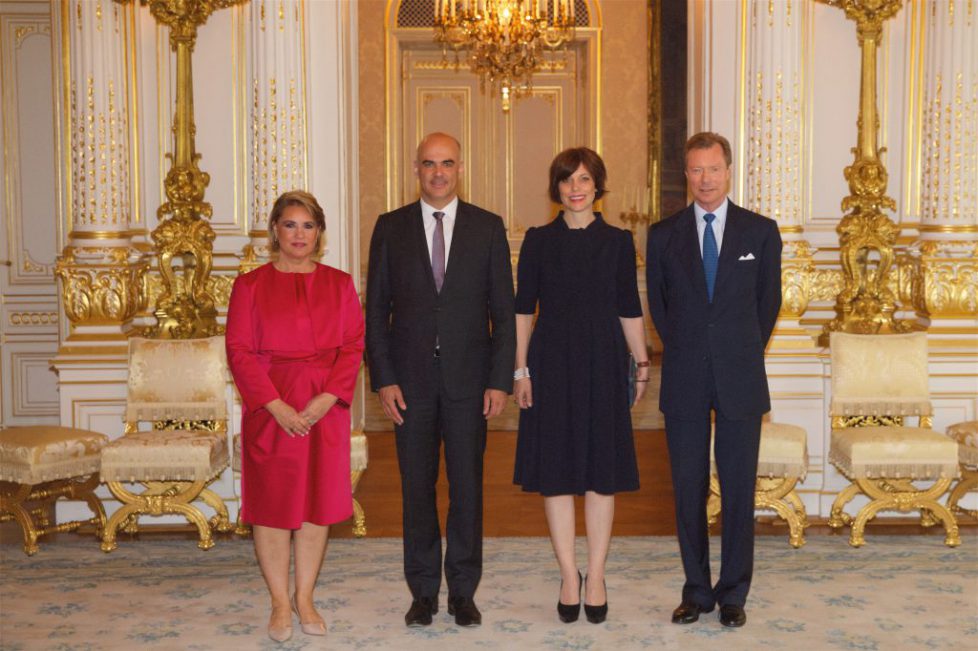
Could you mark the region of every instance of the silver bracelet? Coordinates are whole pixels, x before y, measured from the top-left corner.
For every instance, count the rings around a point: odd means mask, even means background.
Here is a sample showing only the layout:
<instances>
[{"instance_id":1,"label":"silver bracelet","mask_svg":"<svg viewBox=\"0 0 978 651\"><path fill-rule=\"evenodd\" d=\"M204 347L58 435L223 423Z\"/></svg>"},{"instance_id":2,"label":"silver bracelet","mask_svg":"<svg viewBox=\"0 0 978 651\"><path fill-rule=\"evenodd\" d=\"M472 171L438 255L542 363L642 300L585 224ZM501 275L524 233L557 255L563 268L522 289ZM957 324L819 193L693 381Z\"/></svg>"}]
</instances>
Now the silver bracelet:
<instances>
[{"instance_id":1,"label":"silver bracelet","mask_svg":"<svg viewBox=\"0 0 978 651\"><path fill-rule=\"evenodd\" d=\"M522 368L516 369L513 376L514 380L518 380L526 378L530 378L530 373L528 367L524 367Z\"/></svg>"}]
</instances>

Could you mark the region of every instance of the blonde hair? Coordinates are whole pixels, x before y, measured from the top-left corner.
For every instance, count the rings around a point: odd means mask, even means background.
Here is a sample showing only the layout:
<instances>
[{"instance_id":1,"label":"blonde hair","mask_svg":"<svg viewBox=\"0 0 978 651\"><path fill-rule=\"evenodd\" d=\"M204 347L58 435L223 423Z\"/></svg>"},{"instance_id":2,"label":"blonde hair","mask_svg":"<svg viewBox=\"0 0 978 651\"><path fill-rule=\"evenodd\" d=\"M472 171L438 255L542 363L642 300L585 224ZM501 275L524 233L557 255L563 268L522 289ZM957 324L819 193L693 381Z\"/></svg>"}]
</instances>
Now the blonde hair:
<instances>
[{"instance_id":1,"label":"blonde hair","mask_svg":"<svg viewBox=\"0 0 978 651\"><path fill-rule=\"evenodd\" d=\"M324 232L326 227L324 211L314 196L310 193L300 190L293 190L281 194L276 200L271 210L268 221L268 234L271 251L279 252L280 246L274 231L276 225L287 207L292 206L300 206L305 209L315 222L319 230L315 244L315 254L319 255Z\"/></svg>"}]
</instances>

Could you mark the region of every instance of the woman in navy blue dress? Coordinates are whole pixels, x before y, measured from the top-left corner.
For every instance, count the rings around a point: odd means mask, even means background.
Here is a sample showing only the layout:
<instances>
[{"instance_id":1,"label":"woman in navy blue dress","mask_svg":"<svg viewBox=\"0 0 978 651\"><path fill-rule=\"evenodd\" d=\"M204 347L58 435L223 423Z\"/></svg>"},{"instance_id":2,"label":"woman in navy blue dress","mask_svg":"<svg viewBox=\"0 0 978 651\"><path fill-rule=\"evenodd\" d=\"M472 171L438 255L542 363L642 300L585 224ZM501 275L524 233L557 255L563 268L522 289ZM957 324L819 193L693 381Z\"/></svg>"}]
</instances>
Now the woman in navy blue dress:
<instances>
[{"instance_id":1,"label":"woman in navy blue dress","mask_svg":"<svg viewBox=\"0 0 978 651\"><path fill-rule=\"evenodd\" d=\"M564 209L550 224L527 231L519 258L516 306L517 344L514 398L521 409L514 481L526 491L542 493L551 539L562 577L558 614L564 623L578 620L583 586L585 613L591 623L603 622L608 611L604 574L614 515L614 494L639 488L630 414L628 378L629 351L638 363L635 403L644 393L650 368L637 283L635 251L630 232L607 224L592 206L605 192L606 171L602 159L589 148L572 148L559 153L550 166L550 198ZM575 495L584 495L588 550L587 579L582 579L575 558Z\"/></svg>"}]
</instances>

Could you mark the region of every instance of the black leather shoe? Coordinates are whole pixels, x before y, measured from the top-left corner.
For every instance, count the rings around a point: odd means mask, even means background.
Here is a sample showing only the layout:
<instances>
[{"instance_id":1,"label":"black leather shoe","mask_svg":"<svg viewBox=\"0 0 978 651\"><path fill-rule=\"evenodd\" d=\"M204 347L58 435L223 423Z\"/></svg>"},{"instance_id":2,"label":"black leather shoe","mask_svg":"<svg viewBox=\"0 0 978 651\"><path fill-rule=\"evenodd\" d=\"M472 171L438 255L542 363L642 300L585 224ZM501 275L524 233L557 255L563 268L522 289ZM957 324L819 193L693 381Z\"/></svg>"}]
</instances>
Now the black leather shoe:
<instances>
[{"instance_id":1,"label":"black leather shoe","mask_svg":"<svg viewBox=\"0 0 978 651\"><path fill-rule=\"evenodd\" d=\"M431 625L433 615L437 613L438 609L437 599L428 597L421 597L413 600L411 607L405 616L405 622L408 627L418 627Z\"/></svg>"},{"instance_id":2,"label":"black leather shoe","mask_svg":"<svg viewBox=\"0 0 978 651\"><path fill-rule=\"evenodd\" d=\"M712 611L713 607L707 609L692 601L683 600L681 604L673 611L671 619L672 623L679 624L690 624L698 621L700 613L708 613Z\"/></svg>"},{"instance_id":3,"label":"black leather shoe","mask_svg":"<svg viewBox=\"0 0 978 651\"><path fill-rule=\"evenodd\" d=\"M593 624L598 624L603 623L606 619L608 610L607 595L606 597L605 603L601 605L590 605L586 603L584 605L585 614L588 621ZM607 594L607 588L605 583L605 593Z\"/></svg>"},{"instance_id":4,"label":"black leather shoe","mask_svg":"<svg viewBox=\"0 0 978 651\"><path fill-rule=\"evenodd\" d=\"M721 624L727 627L742 627L746 622L746 615L743 607L736 605L726 604L728 605L721 605L719 611L719 620Z\"/></svg>"},{"instance_id":5,"label":"black leather shoe","mask_svg":"<svg viewBox=\"0 0 978 651\"><path fill-rule=\"evenodd\" d=\"M456 624L465 627L473 627L481 625L481 614L471 598L463 597L449 597L448 604L448 615L454 615Z\"/></svg>"},{"instance_id":6,"label":"black leather shoe","mask_svg":"<svg viewBox=\"0 0 978 651\"><path fill-rule=\"evenodd\" d=\"M572 623L578 620L581 607L580 592L583 585L582 573L578 572L579 586L578 594L579 598L577 604L565 604L558 600L557 609L560 621L567 623ZM561 589L563 584L561 580Z\"/></svg>"}]
</instances>

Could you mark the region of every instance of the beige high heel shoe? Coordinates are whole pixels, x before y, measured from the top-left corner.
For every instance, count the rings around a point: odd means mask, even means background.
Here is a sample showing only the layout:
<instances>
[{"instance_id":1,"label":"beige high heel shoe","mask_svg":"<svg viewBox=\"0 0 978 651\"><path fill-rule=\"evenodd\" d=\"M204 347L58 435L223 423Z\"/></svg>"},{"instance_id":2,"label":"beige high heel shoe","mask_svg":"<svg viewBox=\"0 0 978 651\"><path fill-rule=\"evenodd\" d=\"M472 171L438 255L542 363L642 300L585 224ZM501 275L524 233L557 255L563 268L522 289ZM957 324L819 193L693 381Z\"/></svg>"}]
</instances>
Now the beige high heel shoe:
<instances>
[{"instance_id":1,"label":"beige high heel shoe","mask_svg":"<svg viewBox=\"0 0 978 651\"><path fill-rule=\"evenodd\" d=\"M283 643L291 639L293 632L291 617L290 617L288 626L283 626L277 627L272 625L270 620L267 631L269 638L278 643Z\"/></svg>"},{"instance_id":2,"label":"beige high heel shoe","mask_svg":"<svg viewBox=\"0 0 978 651\"><path fill-rule=\"evenodd\" d=\"M299 618L300 622L300 628L304 634L314 636L325 636L327 633L325 622L321 620L314 622L302 622L297 607L295 594L293 594L291 600L292 609Z\"/></svg>"}]
</instances>

